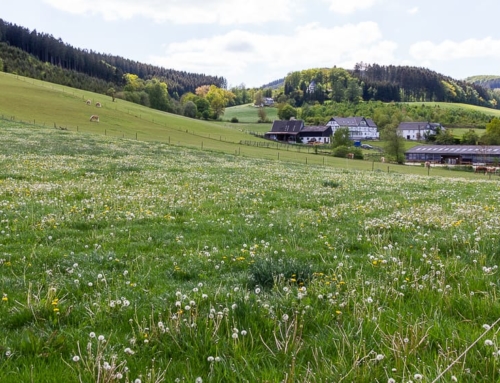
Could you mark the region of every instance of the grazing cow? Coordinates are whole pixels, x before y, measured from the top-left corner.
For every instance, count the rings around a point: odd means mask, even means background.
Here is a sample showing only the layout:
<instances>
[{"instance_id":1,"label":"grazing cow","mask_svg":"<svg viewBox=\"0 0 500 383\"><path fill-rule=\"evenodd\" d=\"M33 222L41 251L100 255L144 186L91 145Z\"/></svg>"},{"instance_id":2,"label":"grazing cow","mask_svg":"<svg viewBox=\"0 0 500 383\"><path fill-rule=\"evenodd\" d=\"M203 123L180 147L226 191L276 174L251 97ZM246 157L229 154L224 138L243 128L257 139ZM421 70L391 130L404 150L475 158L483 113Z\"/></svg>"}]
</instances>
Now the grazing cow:
<instances>
[{"instance_id":1,"label":"grazing cow","mask_svg":"<svg viewBox=\"0 0 500 383\"><path fill-rule=\"evenodd\" d=\"M101 107L101 103L100 102L96 102L95 106L99 108Z\"/></svg>"},{"instance_id":2,"label":"grazing cow","mask_svg":"<svg viewBox=\"0 0 500 383\"><path fill-rule=\"evenodd\" d=\"M91 101L89 98L86 102L86 104L90 106L91 105Z\"/></svg>"},{"instance_id":3,"label":"grazing cow","mask_svg":"<svg viewBox=\"0 0 500 383\"><path fill-rule=\"evenodd\" d=\"M474 170L475 173L481 173L486 174L488 170L489 169L485 166L476 166Z\"/></svg>"},{"instance_id":4,"label":"grazing cow","mask_svg":"<svg viewBox=\"0 0 500 383\"><path fill-rule=\"evenodd\" d=\"M425 167L428 168L432 167L431 166L431 165L430 161L426 161L425 163Z\"/></svg>"},{"instance_id":5,"label":"grazing cow","mask_svg":"<svg viewBox=\"0 0 500 383\"><path fill-rule=\"evenodd\" d=\"M90 118L90 122L99 122L99 116L97 115L91 115Z\"/></svg>"},{"instance_id":6,"label":"grazing cow","mask_svg":"<svg viewBox=\"0 0 500 383\"><path fill-rule=\"evenodd\" d=\"M354 153L348 153L346 157L349 159L354 159Z\"/></svg>"}]
</instances>

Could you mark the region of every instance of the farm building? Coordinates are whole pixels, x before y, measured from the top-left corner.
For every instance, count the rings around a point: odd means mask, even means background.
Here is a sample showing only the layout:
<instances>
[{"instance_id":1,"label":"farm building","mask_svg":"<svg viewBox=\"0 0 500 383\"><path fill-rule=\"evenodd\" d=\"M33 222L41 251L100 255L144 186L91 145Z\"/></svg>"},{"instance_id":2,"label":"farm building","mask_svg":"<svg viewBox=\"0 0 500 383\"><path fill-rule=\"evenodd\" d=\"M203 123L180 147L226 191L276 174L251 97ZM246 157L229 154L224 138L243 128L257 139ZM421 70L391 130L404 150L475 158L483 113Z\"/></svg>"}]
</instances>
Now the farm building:
<instances>
[{"instance_id":1,"label":"farm building","mask_svg":"<svg viewBox=\"0 0 500 383\"><path fill-rule=\"evenodd\" d=\"M483 164L487 165L500 163L500 146L448 145L419 145L405 151L406 162L424 162L428 161L432 163L451 164Z\"/></svg>"},{"instance_id":2,"label":"farm building","mask_svg":"<svg viewBox=\"0 0 500 383\"><path fill-rule=\"evenodd\" d=\"M349 132L349 135L352 140L360 140L379 139L379 134L378 129L376 125L373 120L368 118L362 117L349 117L345 118L341 117L333 117L327 124L327 126L332 128L332 134L334 134L337 129L344 128L348 128Z\"/></svg>"},{"instance_id":3,"label":"farm building","mask_svg":"<svg viewBox=\"0 0 500 383\"><path fill-rule=\"evenodd\" d=\"M320 143L326 144L330 142L330 138L332 135L332 131L331 127L325 126L306 126L299 132L299 136L303 144L307 144Z\"/></svg>"},{"instance_id":4,"label":"farm building","mask_svg":"<svg viewBox=\"0 0 500 383\"><path fill-rule=\"evenodd\" d=\"M263 99L263 106L273 106L274 104L275 103L273 98L267 97Z\"/></svg>"},{"instance_id":5,"label":"farm building","mask_svg":"<svg viewBox=\"0 0 500 383\"><path fill-rule=\"evenodd\" d=\"M325 126L305 126L302 120L292 120L288 121L284 120L274 120L271 131L265 134L265 138L278 141L281 141L307 144L308 143L329 143L332 132L331 127Z\"/></svg>"},{"instance_id":6,"label":"farm building","mask_svg":"<svg viewBox=\"0 0 500 383\"><path fill-rule=\"evenodd\" d=\"M422 122L401 122L397 129L399 134L403 137L408 140L417 140L415 141L424 140L428 136L432 136L438 134L439 131L446 130L442 125L438 123Z\"/></svg>"},{"instance_id":7,"label":"farm building","mask_svg":"<svg viewBox=\"0 0 500 383\"><path fill-rule=\"evenodd\" d=\"M265 133L265 138L277 141L292 142L297 142L298 135L300 131L304 128L304 122L301 120L275 120L273 123L272 128L270 132Z\"/></svg>"}]
</instances>

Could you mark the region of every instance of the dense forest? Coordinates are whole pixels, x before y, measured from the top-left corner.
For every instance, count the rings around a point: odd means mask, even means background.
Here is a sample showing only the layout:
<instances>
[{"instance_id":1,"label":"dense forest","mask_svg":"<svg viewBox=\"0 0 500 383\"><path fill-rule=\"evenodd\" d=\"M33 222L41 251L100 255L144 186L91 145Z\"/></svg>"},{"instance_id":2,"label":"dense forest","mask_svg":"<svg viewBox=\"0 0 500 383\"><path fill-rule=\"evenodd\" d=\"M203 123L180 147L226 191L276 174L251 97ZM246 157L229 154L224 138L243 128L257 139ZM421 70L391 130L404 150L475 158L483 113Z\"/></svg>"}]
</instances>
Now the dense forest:
<instances>
[{"instance_id":1,"label":"dense forest","mask_svg":"<svg viewBox=\"0 0 500 383\"><path fill-rule=\"evenodd\" d=\"M125 85L123 75L128 73L133 74L144 80L149 80L154 78L167 84L169 95L177 99L184 93L193 92L199 87L205 85L214 85L221 88L227 88L227 82L224 78L173 70L129 60L124 58L73 47L52 36L9 23L0 18L0 43L4 43L0 51L0 58L3 62L3 71L15 73L88 90L97 90L103 83L112 84L114 88L118 90ZM40 70L39 66L30 70L21 60L27 57L8 49L5 45L19 49L42 62L58 67L58 72L51 69ZM83 77L88 79L82 82ZM87 83L92 86L87 88ZM52 73L47 74L46 70Z\"/></svg>"},{"instance_id":2,"label":"dense forest","mask_svg":"<svg viewBox=\"0 0 500 383\"><path fill-rule=\"evenodd\" d=\"M440 102L463 103L493 108L500 108L500 94L480 85L452 79L425 68L405 66L384 66L376 64L369 64L357 63L352 71L339 68L326 68L312 69L289 73L284 82L283 95L293 106L300 106L304 103L325 102L325 101L342 102L379 101L386 102Z\"/></svg>"}]
</instances>

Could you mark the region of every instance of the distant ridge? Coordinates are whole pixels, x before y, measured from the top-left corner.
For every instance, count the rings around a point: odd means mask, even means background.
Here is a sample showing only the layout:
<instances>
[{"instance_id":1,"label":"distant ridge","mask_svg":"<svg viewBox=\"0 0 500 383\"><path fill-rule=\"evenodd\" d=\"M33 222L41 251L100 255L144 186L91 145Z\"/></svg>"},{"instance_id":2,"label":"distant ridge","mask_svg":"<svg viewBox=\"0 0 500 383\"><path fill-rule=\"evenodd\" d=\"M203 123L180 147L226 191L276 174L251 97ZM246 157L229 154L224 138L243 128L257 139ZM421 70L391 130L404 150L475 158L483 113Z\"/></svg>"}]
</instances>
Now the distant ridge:
<instances>
[{"instance_id":1,"label":"distant ridge","mask_svg":"<svg viewBox=\"0 0 500 383\"><path fill-rule=\"evenodd\" d=\"M500 76L496 75L478 75L476 76L472 76L465 79L466 82L482 86L486 88L494 90L496 89L500 89Z\"/></svg>"},{"instance_id":2,"label":"distant ridge","mask_svg":"<svg viewBox=\"0 0 500 383\"><path fill-rule=\"evenodd\" d=\"M280 78L282 79L278 79L266 84L263 85L259 88L266 89L276 89L284 85L285 78Z\"/></svg>"}]
</instances>

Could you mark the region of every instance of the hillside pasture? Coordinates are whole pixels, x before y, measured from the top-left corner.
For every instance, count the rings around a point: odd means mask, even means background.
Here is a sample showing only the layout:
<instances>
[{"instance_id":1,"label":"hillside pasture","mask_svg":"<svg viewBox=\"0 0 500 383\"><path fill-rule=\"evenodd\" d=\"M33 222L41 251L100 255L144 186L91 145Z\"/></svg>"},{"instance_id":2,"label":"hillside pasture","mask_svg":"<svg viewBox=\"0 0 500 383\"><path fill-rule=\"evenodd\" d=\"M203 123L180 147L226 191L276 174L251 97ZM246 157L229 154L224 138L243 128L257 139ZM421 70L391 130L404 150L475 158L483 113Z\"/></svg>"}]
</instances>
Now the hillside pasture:
<instances>
[{"instance_id":1,"label":"hillside pasture","mask_svg":"<svg viewBox=\"0 0 500 383\"><path fill-rule=\"evenodd\" d=\"M10 121L0 121L0 329L0 376L2 382L294 382L498 382L498 359L500 355L498 281L500 180L477 175L471 179L390 173L258 159L160 143L32 126Z\"/></svg>"},{"instance_id":2,"label":"hillside pasture","mask_svg":"<svg viewBox=\"0 0 500 383\"><path fill-rule=\"evenodd\" d=\"M231 121L232 118L237 118L239 122L244 123L258 123L259 119L258 113L259 109L252 104L247 104L226 108L223 118L224 121ZM276 107L264 107L264 110L269 121L272 121L278 119L277 112L278 111Z\"/></svg>"},{"instance_id":3,"label":"hillside pasture","mask_svg":"<svg viewBox=\"0 0 500 383\"><path fill-rule=\"evenodd\" d=\"M457 103L435 102L417 102L413 104L424 105L435 107L451 109L464 109L474 111L488 115L491 115L492 117L496 117L500 118L500 110L483 107L474 105Z\"/></svg>"}]
</instances>

